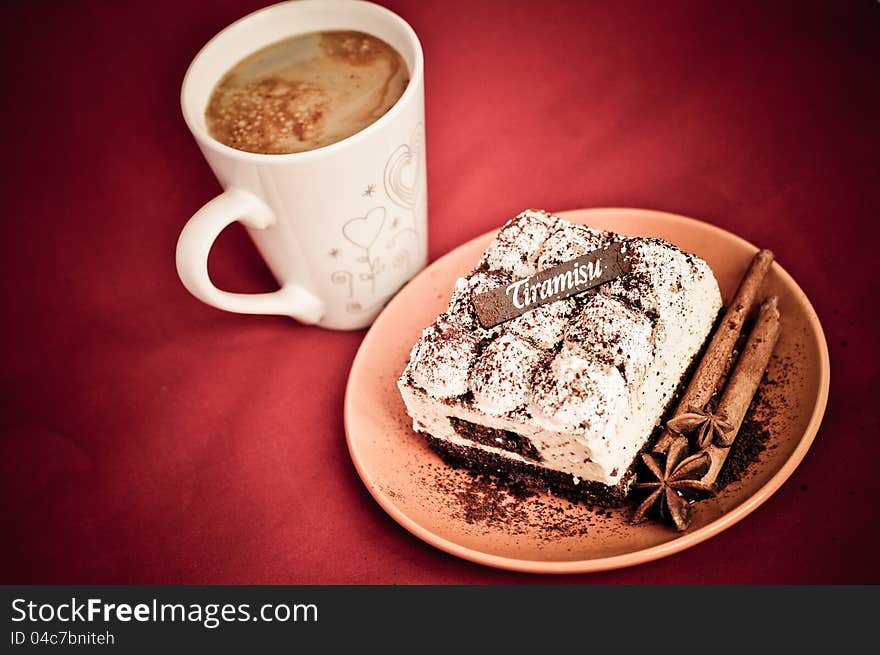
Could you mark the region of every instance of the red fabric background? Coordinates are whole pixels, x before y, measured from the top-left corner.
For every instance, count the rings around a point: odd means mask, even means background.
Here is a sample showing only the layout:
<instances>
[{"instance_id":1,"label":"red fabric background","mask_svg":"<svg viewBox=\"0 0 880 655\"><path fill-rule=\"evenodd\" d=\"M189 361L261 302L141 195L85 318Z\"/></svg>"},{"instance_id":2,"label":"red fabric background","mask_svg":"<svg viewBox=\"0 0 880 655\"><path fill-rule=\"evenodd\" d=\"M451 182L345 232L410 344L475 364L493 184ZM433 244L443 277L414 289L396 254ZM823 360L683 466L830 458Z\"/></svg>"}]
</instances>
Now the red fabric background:
<instances>
[{"instance_id":1,"label":"red fabric background","mask_svg":"<svg viewBox=\"0 0 880 655\"><path fill-rule=\"evenodd\" d=\"M437 257L528 206L562 209L592 206L635 206L672 211L708 220L773 250L811 298L826 329L833 369L829 410L815 444L794 476L761 509L723 534L677 556L629 569L586 576L545 578L488 569L439 552L398 527L373 501L355 474L344 443L342 399L349 366L363 335L305 327L283 318L238 316L211 309L190 297L176 278L173 256L177 235L187 217L219 190L180 117L178 94L184 70L201 45L222 27L264 3L254 0L202 0L195 2L24 2L5 8L2 30L3 237L2 241L3 365L0 369L3 583L251 583L878 582L878 377L876 244L880 211L880 5L875 2L776 3L702 2L389 2L421 35L426 58L431 257ZM219 285L239 291L267 290L273 282L241 229L225 232L212 257L212 272Z\"/></svg>"}]
</instances>

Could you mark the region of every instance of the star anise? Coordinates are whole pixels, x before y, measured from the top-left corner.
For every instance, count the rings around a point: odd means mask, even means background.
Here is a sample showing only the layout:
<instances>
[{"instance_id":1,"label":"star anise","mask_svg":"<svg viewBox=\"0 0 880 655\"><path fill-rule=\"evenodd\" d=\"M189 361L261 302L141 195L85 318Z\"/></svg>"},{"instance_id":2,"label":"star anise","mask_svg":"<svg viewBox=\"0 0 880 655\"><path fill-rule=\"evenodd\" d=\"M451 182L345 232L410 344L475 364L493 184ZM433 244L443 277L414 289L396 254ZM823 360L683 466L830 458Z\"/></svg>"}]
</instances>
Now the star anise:
<instances>
[{"instance_id":1,"label":"star anise","mask_svg":"<svg viewBox=\"0 0 880 655\"><path fill-rule=\"evenodd\" d=\"M734 437L733 426L723 414L710 412L706 409L698 410L692 408L689 412L679 414L667 422L667 428L677 434L684 436L694 435L696 448L705 449L712 443L725 448L731 445Z\"/></svg>"},{"instance_id":2,"label":"star anise","mask_svg":"<svg viewBox=\"0 0 880 655\"><path fill-rule=\"evenodd\" d=\"M712 495L713 491L711 487L700 480L710 468L710 456L704 449L688 457L688 440L684 437L675 437L668 449L662 466L660 461L661 455L641 452L641 458L648 471L656 480L636 483L633 489L651 492L641 503L636 510L632 520L636 523L645 520L649 511L657 507L661 517L669 517L680 532L689 526L692 514L689 500Z\"/></svg>"}]
</instances>

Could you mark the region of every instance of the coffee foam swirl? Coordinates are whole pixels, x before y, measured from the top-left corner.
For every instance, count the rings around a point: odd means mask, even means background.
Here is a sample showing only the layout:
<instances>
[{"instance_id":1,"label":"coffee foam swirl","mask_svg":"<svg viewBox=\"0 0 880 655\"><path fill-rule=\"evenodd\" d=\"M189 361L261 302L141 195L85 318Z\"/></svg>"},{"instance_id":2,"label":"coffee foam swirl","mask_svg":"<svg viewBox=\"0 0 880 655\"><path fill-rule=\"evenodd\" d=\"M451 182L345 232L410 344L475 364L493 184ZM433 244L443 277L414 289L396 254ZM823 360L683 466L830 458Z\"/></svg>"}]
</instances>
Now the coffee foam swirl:
<instances>
[{"instance_id":1,"label":"coffee foam swirl","mask_svg":"<svg viewBox=\"0 0 880 655\"><path fill-rule=\"evenodd\" d=\"M408 70L400 54L384 41L362 32L331 31L299 35L268 46L242 60L223 77L212 92L205 115L209 132L218 141L240 150L268 154L283 154L310 150L342 140L371 124L388 111L402 94L408 84Z\"/></svg>"}]
</instances>

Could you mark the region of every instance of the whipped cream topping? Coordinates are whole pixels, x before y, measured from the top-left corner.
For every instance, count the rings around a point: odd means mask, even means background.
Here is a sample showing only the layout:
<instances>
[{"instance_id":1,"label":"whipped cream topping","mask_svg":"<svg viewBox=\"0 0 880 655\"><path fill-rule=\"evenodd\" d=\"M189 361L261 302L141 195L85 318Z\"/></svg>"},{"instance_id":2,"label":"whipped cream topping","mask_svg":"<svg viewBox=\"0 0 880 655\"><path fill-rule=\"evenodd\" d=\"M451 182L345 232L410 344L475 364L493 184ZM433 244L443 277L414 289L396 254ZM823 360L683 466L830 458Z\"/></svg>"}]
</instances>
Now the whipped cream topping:
<instances>
[{"instance_id":1,"label":"whipped cream topping","mask_svg":"<svg viewBox=\"0 0 880 655\"><path fill-rule=\"evenodd\" d=\"M537 270L542 270L553 267L578 257L582 255L607 246L612 242L611 234L605 231L574 224L560 222L560 226L548 237L542 246L536 261Z\"/></svg>"},{"instance_id":2,"label":"whipped cream topping","mask_svg":"<svg viewBox=\"0 0 880 655\"><path fill-rule=\"evenodd\" d=\"M645 314L634 311L616 298L595 293L586 301L567 332L565 337L566 345L583 356L614 366L619 370L630 385L642 383L653 357L652 323Z\"/></svg>"},{"instance_id":3,"label":"whipped cream topping","mask_svg":"<svg viewBox=\"0 0 880 655\"><path fill-rule=\"evenodd\" d=\"M454 317L463 324L469 326L477 337L482 340L497 336L501 331L501 327L484 328L477 317L473 303L474 296L497 287L509 284L513 278L508 274L498 271L478 271L465 278L458 278L447 309L447 315Z\"/></svg>"},{"instance_id":4,"label":"whipped cream topping","mask_svg":"<svg viewBox=\"0 0 880 655\"><path fill-rule=\"evenodd\" d=\"M576 303L572 297L542 305L507 322L504 328L508 331L531 340L541 348L547 350L551 349L561 341L569 323L569 318L575 309Z\"/></svg>"},{"instance_id":5,"label":"whipped cream topping","mask_svg":"<svg viewBox=\"0 0 880 655\"><path fill-rule=\"evenodd\" d=\"M450 398L463 395L468 391L468 380L470 368L477 355L478 340L469 328L442 314L434 324L425 329L411 351L409 364L407 370L414 383L432 396L438 398Z\"/></svg>"},{"instance_id":6,"label":"whipped cream topping","mask_svg":"<svg viewBox=\"0 0 880 655\"><path fill-rule=\"evenodd\" d=\"M535 368L544 356L543 351L515 334L507 333L494 340L484 349L471 370L470 385L474 399L480 409L489 414L498 415L510 412L526 404Z\"/></svg>"},{"instance_id":7,"label":"whipped cream topping","mask_svg":"<svg viewBox=\"0 0 880 655\"><path fill-rule=\"evenodd\" d=\"M559 219L543 211L526 210L507 223L486 250L479 264L489 269L505 272L516 278L527 277L537 272L535 264L539 252L546 240L559 227Z\"/></svg>"},{"instance_id":8,"label":"whipped cream topping","mask_svg":"<svg viewBox=\"0 0 880 655\"><path fill-rule=\"evenodd\" d=\"M594 435L613 434L615 416L625 404L627 395L626 385L618 369L592 358L585 358L577 349L565 344L552 361L551 366L536 371L532 400L532 413L546 426L554 430L579 431Z\"/></svg>"},{"instance_id":9,"label":"whipped cream topping","mask_svg":"<svg viewBox=\"0 0 880 655\"><path fill-rule=\"evenodd\" d=\"M631 273L608 283L601 288L602 293L623 298L636 307L656 315L675 306L676 297L681 295L685 285L694 278L694 268L691 262L695 260L670 244L658 239L638 238L627 239L628 256L631 266Z\"/></svg>"},{"instance_id":10,"label":"whipped cream topping","mask_svg":"<svg viewBox=\"0 0 880 655\"><path fill-rule=\"evenodd\" d=\"M457 278L447 309L447 314L455 317L479 331L481 337L496 335L499 329L487 330L483 329L476 316L472 302L473 296L510 283L513 279L509 274L499 271L477 271L468 277Z\"/></svg>"}]
</instances>

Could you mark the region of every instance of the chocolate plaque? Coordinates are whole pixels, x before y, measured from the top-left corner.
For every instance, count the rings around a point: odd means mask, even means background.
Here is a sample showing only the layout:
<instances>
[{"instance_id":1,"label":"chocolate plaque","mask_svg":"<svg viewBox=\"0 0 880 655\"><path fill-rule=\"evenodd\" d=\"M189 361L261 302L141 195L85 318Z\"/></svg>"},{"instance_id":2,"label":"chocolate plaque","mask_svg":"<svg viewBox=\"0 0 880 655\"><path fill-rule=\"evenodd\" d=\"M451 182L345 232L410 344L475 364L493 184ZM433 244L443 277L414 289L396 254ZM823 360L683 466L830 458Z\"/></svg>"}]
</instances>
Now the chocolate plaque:
<instances>
[{"instance_id":1,"label":"chocolate plaque","mask_svg":"<svg viewBox=\"0 0 880 655\"><path fill-rule=\"evenodd\" d=\"M606 248L593 251L521 280L475 295L472 300L477 317L484 328L489 328L521 315L542 305L569 297L609 281L631 270L625 254L626 244L614 243Z\"/></svg>"}]
</instances>

